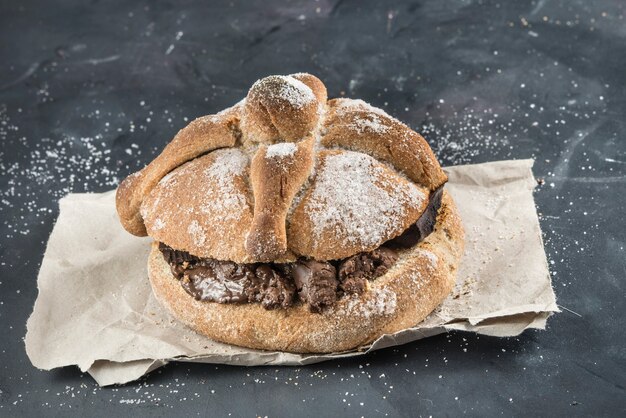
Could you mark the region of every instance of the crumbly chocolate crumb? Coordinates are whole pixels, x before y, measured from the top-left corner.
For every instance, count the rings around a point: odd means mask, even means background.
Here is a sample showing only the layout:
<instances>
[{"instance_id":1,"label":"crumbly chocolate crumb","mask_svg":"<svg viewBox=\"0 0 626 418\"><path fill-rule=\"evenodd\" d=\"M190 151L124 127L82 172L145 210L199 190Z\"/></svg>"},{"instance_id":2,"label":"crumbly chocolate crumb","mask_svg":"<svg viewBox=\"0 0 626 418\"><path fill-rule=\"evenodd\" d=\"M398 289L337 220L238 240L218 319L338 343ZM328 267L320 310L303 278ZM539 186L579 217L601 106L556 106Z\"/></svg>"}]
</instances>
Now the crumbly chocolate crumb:
<instances>
[{"instance_id":1,"label":"crumbly chocolate crumb","mask_svg":"<svg viewBox=\"0 0 626 418\"><path fill-rule=\"evenodd\" d=\"M372 280L385 274L397 260L398 256L395 250L385 247L380 247L368 253L361 253L351 257L341 262L339 269L339 278L341 281L341 288L344 292L362 294L367 288L367 280Z\"/></svg>"},{"instance_id":2,"label":"crumbly chocolate crumb","mask_svg":"<svg viewBox=\"0 0 626 418\"><path fill-rule=\"evenodd\" d=\"M294 282L298 290L298 295L303 301L308 303L309 307L312 312L321 312L324 308L333 304L337 299L337 290L338 284L336 268L328 262L321 262L313 260L305 260L294 263L291 268L291 271Z\"/></svg>"},{"instance_id":3,"label":"crumbly chocolate crumb","mask_svg":"<svg viewBox=\"0 0 626 418\"><path fill-rule=\"evenodd\" d=\"M256 293L255 300L261 303L264 308L269 309L274 309L280 307L285 308L291 306L294 300L295 288L292 282L285 277L282 273L266 264L261 264L256 269L255 274L259 284L255 289Z\"/></svg>"}]
</instances>

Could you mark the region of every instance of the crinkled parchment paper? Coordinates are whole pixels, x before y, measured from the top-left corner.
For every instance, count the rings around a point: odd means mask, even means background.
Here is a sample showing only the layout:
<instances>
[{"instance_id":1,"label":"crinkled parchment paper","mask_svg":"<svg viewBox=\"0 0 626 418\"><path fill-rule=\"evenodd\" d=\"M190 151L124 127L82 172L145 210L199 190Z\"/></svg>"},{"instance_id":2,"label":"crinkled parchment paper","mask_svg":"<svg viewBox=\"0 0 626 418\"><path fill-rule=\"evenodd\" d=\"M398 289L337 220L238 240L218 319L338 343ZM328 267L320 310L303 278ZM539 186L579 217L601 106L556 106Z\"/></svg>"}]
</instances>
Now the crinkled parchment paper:
<instances>
[{"instance_id":1,"label":"crinkled parchment paper","mask_svg":"<svg viewBox=\"0 0 626 418\"><path fill-rule=\"evenodd\" d=\"M449 182L446 187L452 194L460 211L466 231L466 250L458 275L456 288L440 307L416 327L381 337L369 346L353 352L323 355L308 355L252 350L214 342L191 331L169 316L158 304L151 293L146 264L151 239L134 237L123 230L116 216L113 191L100 194L71 194L60 201L60 214L49 240L38 278L39 295L28 323L25 341L27 354L36 368L47 369L75 365L91 374L100 385L107 385L132 381L172 360L241 365L302 365L340 357L362 355L372 350L405 343L454 329L496 336L514 336L529 328L544 328L547 319L557 308L548 270L532 193L536 183L531 171L533 160L517 160L447 168Z\"/></svg>"}]
</instances>

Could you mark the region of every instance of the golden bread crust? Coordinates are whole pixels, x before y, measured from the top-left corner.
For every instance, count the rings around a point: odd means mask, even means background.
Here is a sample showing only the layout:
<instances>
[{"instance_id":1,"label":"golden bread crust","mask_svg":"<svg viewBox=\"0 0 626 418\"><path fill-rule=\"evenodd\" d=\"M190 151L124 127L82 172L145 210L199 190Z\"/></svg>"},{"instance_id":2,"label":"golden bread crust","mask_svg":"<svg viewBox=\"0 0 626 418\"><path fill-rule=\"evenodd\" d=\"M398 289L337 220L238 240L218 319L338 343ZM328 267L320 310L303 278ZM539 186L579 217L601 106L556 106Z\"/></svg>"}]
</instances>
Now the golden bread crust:
<instances>
[{"instance_id":1,"label":"golden bread crust","mask_svg":"<svg viewBox=\"0 0 626 418\"><path fill-rule=\"evenodd\" d=\"M431 190L435 190L447 181L447 177L439 165L433 152L423 137L396 119L360 100L342 99L328 100L328 110L321 143L328 148L337 147L362 152L389 163L402 172L411 180L427 187Z\"/></svg>"},{"instance_id":2,"label":"golden bread crust","mask_svg":"<svg viewBox=\"0 0 626 418\"><path fill-rule=\"evenodd\" d=\"M143 202L141 213L151 237L158 241L178 249L191 252L200 257L211 257L221 259L231 259L245 262L248 258L244 244L246 235L252 224L253 216L252 194L247 180L249 169L249 156L236 148L227 148L215 151L188 162L174 170L161 180ZM223 199L223 195L228 195L229 199Z\"/></svg>"},{"instance_id":3,"label":"golden bread crust","mask_svg":"<svg viewBox=\"0 0 626 418\"><path fill-rule=\"evenodd\" d=\"M236 105L216 115L208 115L196 119L179 131L172 141L166 146L162 153L143 169L127 177L119 186L116 193L116 207L120 221L127 231L138 236L147 236L147 231L140 213L140 208L143 201L161 179L167 174L184 163L212 150L234 146L237 141L238 134L237 125L241 107Z\"/></svg>"},{"instance_id":4,"label":"golden bread crust","mask_svg":"<svg viewBox=\"0 0 626 418\"><path fill-rule=\"evenodd\" d=\"M418 324L447 297L454 285L457 267L463 251L464 232L457 210L451 197L444 191L442 202L434 232L416 246L401 253L398 261L387 273L371 282L368 290L361 296L344 296L332 307L320 314L312 313L301 303L286 309L266 310L258 303L238 304L225 304L198 301L186 293L180 284L174 277L155 243L149 258L149 276L155 296L174 316L201 334L221 342L258 349L305 353L341 352L365 345L382 335L396 332Z\"/></svg>"},{"instance_id":5,"label":"golden bread crust","mask_svg":"<svg viewBox=\"0 0 626 418\"><path fill-rule=\"evenodd\" d=\"M216 115L198 118L180 131L159 156L142 170L126 178L119 186L115 199L121 224L134 235L149 235L173 247L199 256L241 262L289 260L301 256L321 260L341 258L372 249L398 235L419 217L426 206L429 195L446 181L446 177L425 140L405 125L385 113L359 100L343 99L327 100L326 88L320 80L309 74L300 73L287 76L270 76L256 82L242 102ZM221 148L236 150L248 156L247 167L230 188L217 184L225 179L203 175L215 161L202 155L218 153ZM182 171L189 172L192 178L175 183L168 181ZM188 164L195 168L194 158L204 161L194 169L184 169ZM215 204L209 204L202 195L210 195ZM336 157L327 157L333 153L341 153Z\"/></svg>"},{"instance_id":6,"label":"golden bread crust","mask_svg":"<svg viewBox=\"0 0 626 418\"><path fill-rule=\"evenodd\" d=\"M428 204L428 189L418 186L377 160L364 154L339 150L319 151L315 179L288 219L289 226L288 233L289 248L293 253L303 255L318 260L328 260L345 258L360 252L373 250L385 242L399 235L418 219Z\"/></svg>"}]
</instances>

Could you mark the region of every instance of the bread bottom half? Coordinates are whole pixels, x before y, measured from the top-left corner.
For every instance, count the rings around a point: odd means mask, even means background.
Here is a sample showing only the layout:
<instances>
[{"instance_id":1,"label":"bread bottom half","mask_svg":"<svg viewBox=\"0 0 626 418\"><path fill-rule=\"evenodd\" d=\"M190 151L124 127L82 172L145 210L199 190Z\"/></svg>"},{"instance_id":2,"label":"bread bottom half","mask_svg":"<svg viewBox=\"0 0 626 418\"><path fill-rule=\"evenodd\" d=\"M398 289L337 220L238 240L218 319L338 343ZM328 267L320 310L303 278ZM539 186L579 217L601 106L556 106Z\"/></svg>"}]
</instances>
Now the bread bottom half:
<instances>
[{"instance_id":1,"label":"bread bottom half","mask_svg":"<svg viewBox=\"0 0 626 418\"><path fill-rule=\"evenodd\" d=\"M159 302L176 318L199 333L217 341L255 349L272 350L299 353L323 353L347 351L368 344L382 335L392 333L415 326L433 311L449 295L455 284L457 268L463 252L464 242L464 232L458 211L450 195L444 191L434 231L423 241L411 248L401 251L398 260L386 274L371 281L369 289L361 295L343 296L331 307L320 313L311 313L305 304L299 303L287 309L266 310L260 303L226 304L196 300L186 292L171 272L170 268L158 248L158 243L154 243L148 260L148 272L154 294Z\"/></svg>"}]
</instances>

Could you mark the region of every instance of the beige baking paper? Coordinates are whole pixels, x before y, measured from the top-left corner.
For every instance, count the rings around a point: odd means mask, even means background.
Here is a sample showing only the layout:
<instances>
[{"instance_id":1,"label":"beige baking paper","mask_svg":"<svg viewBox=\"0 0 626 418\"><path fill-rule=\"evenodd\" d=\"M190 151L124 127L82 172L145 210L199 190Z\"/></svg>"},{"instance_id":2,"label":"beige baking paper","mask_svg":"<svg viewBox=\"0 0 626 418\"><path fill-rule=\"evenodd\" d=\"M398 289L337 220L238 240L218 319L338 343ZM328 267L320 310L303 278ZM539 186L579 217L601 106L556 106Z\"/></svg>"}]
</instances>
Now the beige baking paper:
<instances>
[{"instance_id":1,"label":"beige baking paper","mask_svg":"<svg viewBox=\"0 0 626 418\"><path fill-rule=\"evenodd\" d=\"M113 191L100 194L71 194L61 200L59 217L48 242L38 279L39 295L27 324L26 351L34 366L47 370L72 364L91 374L100 385L130 382L172 360L241 365L303 365L341 357L361 355L373 350L405 343L454 329L495 336L514 336L529 328L544 328L547 318L558 310L548 270L532 193L536 183L531 171L533 160L517 160L446 168L449 178L448 188L458 205L466 231L466 250L453 294L420 325L392 335L385 335L369 346L353 352L323 355L300 355L291 353L258 351L218 343L196 334L173 319L158 305L151 292L146 267L150 238L136 238L123 230L116 216Z\"/></svg>"}]
</instances>

